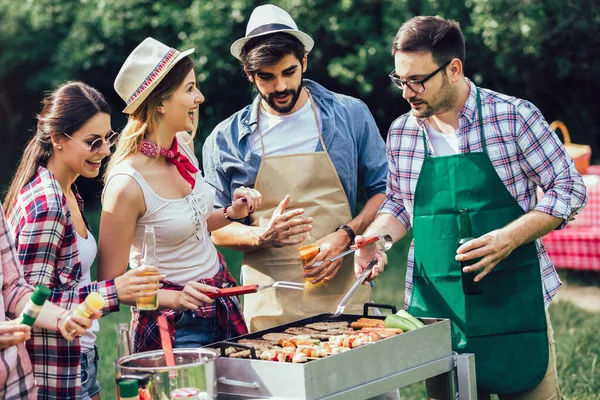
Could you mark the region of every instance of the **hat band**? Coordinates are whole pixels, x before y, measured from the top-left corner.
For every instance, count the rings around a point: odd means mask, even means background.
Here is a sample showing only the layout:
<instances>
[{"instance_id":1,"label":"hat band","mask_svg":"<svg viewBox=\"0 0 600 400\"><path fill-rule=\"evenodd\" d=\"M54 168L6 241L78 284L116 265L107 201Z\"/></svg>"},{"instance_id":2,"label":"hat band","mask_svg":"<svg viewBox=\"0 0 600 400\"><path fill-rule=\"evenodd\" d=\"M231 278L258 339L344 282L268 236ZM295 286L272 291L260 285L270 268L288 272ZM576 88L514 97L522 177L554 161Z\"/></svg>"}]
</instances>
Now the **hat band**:
<instances>
[{"instance_id":1,"label":"hat band","mask_svg":"<svg viewBox=\"0 0 600 400\"><path fill-rule=\"evenodd\" d=\"M159 75L162 70L171 63L171 62L179 52L172 47L145 79L135 92L132 95L127 102L127 105L131 104L132 102L152 84Z\"/></svg>"},{"instance_id":2,"label":"hat band","mask_svg":"<svg viewBox=\"0 0 600 400\"><path fill-rule=\"evenodd\" d=\"M262 25L256 28L247 34L246 37L249 37L258 35L267 32L271 31L290 30L296 30L292 27L284 24L274 23L270 24Z\"/></svg>"}]
</instances>

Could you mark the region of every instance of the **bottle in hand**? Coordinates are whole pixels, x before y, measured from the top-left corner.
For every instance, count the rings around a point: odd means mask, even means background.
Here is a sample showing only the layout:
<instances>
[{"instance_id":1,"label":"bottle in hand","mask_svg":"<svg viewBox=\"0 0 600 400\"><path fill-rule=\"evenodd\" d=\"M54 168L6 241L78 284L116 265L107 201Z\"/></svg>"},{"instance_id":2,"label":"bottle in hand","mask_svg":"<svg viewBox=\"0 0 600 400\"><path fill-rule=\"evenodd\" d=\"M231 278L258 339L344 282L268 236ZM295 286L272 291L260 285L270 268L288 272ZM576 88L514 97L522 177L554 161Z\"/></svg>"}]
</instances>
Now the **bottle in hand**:
<instances>
[{"instance_id":1,"label":"bottle in hand","mask_svg":"<svg viewBox=\"0 0 600 400\"><path fill-rule=\"evenodd\" d=\"M98 292L92 292L87 295L85 300L74 308L72 312L74 314L80 316L84 318L88 318L96 311L100 310L104 307L105 301L102 295ZM69 330L68 333L72 335L76 330Z\"/></svg>"},{"instance_id":2,"label":"bottle in hand","mask_svg":"<svg viewBox=\"0 0 600 400\"><path fill-rule=\"evenodd\" d=\"M142 251L142 255L141 266L148 266L159 267L156 251L156 243L154 226L150 225L146 225L145 230ZM156 310L158 307L158 297L155 293L154 295L139 297L136 301L136 305L137 309L142 311L147 310ZM158 275L158 273L148 273L145 275Z\"/></svg>"},{"instance_id":3,"label":"bottle in hand","mask_svg":"<svg viewBox=\"0 0 600 400\"><path fill-rule=\"evenodd\" d=\"M475 282L474 279L478 273L477 271L471 272L464 272L462 269L478 262L480 258L476 259L459 262L460 266L463 291L466 295L472 295L481 294L482 290L478 282ZM459 211L460 215L460 238L458 243L458 247L469 241L474 239L474 235L472 229L467 209L462 209Z\"/></svg>"}]
</instances>

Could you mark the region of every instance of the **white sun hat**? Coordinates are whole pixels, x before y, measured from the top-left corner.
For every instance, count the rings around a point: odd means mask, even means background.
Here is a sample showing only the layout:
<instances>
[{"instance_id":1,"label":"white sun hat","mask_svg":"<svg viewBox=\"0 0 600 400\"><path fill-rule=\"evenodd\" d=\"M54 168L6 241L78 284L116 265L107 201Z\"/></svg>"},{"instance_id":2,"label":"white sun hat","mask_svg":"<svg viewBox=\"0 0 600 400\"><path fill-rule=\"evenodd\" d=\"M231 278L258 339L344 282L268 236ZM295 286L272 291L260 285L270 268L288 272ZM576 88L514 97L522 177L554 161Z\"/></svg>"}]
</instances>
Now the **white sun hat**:
<instances>
[{"instance_id":1,"label":"white sun hat","mask_svg":"<svg viewBox=\"0 0 600 400\"><path fill-rule=\"evenodd\" d=\"M304 45L307 54L311 51L314 45L314 41L310 36L303 32L299 31L296 24L288 12L274 5L263 5L255 8L250 17L246 29L246 34L244 38L239 39L233 43L230 49L231 54L236 58L240 60L241 51L244 45L252 38L279 32L284 32L294 36Z\"/></svg>"},{"instance_id":2,"label":"white sun hat","mask_svg":"<svg viewBox=\"0 0 600 400\"><path fill-rule=\"evenodd\" d=\"M115 90L127 105L123 112L131 115L147 97L174 66L185 57L194 52L193 48L181 52L164 44L153 38L148 37L137 46L126 59L117 76L114 83Z\"/></svg>"}]
</instances>

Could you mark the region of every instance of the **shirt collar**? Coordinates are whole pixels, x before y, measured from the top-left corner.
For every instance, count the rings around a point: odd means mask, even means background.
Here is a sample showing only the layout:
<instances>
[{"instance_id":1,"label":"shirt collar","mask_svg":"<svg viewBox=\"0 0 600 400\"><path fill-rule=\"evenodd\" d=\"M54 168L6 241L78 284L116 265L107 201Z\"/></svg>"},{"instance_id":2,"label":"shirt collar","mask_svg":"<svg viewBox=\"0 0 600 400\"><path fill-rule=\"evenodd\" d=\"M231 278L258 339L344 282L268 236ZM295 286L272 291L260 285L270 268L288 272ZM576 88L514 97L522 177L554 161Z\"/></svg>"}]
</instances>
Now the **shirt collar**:
<instances>
[{"instance_id":1,"label":"shirt collar","mask_svg":"<svg viewBox=\"0 0 600 400\"><path fill-rule=\"evenodd\" d=\"M471 82L466 76L465 79L469 85L470 89L469 95L465 104L459 112L458 115L459 119L462 116L466 117L469 123L473 123L477 115L477 86Z\"/></svg>"}]
</instances>

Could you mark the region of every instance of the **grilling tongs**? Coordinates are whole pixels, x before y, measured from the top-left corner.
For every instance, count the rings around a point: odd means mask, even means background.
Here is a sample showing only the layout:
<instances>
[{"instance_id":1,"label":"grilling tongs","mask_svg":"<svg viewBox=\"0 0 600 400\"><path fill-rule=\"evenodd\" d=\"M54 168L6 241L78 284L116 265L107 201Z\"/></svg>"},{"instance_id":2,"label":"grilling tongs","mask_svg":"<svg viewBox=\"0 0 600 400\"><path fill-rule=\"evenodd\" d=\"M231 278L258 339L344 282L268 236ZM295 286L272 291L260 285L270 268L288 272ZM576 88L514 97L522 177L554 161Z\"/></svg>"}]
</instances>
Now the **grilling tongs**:
<instances>
[{"instance_id":1,"label":"grilling tongs","mask_svg":"<svg viewBox=\"0 0 600 400\"><path fill-rule=\"evenodd\" d=\"M363 283L370 274L372 269L378 262L378 261L375 257L366 267L361 276L357 279L344 296L338 305L336 310L332 317L336 317L340 315L344 312L346 305L355 292Z\"/></svg>"},{"instance_id":2,"label":"grilling tongs","mask_svg":"<svg viewBox=\"0 0 600 400\"><path fill-rule=\"evenodd\" d=\"M305 283L301 283L284 281L276 281L266 285L260 285L254 284L250 285L238 286L227 288L220 288L218 293L202 292L210 298L214 298L230 296L236 296L244 294L256 293L257 291L272 287L277 288L282 288L300 290L304 290Z\"/></svg>"}]
</instances>

